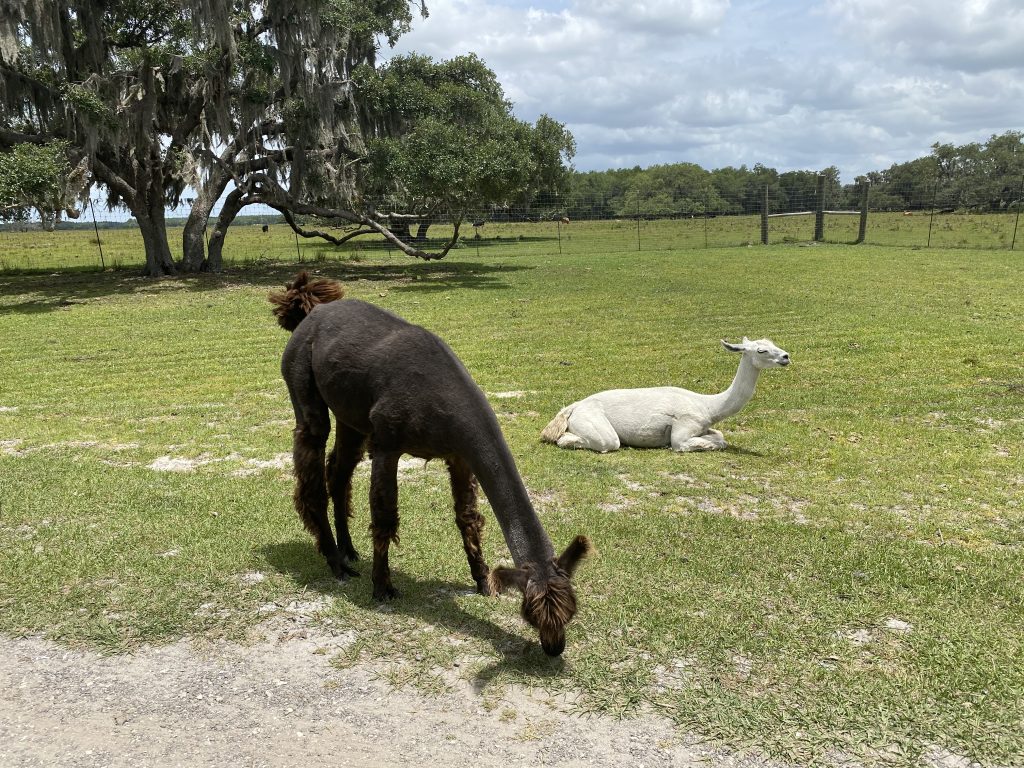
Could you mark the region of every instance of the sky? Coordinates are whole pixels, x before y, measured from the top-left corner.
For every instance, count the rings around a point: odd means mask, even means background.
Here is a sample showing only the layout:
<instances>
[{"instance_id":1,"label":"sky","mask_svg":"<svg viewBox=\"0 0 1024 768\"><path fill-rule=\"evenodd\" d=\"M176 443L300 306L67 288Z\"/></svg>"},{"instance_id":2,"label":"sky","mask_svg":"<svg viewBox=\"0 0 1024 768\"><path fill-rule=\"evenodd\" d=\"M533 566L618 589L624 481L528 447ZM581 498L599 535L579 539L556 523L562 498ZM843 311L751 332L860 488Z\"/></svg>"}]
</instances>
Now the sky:
<instances>
[{"instance_id":1,"label":"sky","mask_svg":"<svg viewBox=\"0 0 1024 768\"><path fill-rule=\"evenodd\" d=\"M760 163L781 171L838 167L843 182L852 182L858 175L929 154L932 143L983 142L1008 130L1024 130L1024 0L586 0L425 0L430 17L414 19L413 28L391 51L384 43L378 61L412 51L440 60L474 51L497 75L519 118L532 121L544 113L565 124L576 139L575 169L583 171L691 161L707 169Z\"/></svg>"}]
</instances>

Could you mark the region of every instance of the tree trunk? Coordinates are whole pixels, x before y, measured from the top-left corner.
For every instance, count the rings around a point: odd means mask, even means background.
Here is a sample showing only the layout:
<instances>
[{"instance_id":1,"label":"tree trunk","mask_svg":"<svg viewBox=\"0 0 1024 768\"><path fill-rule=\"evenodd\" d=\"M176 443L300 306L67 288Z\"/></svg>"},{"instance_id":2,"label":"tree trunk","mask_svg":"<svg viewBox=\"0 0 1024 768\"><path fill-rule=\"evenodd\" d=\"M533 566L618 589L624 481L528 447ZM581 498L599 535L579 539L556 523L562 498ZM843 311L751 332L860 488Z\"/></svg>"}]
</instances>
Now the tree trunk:
<instances>
[{"instance_id":1,"label":"tree trunk","mask_svg":"<svg viewBox=\"0 0 1024 768\"><path fill-rule=\"evenodd\" d=\"M222 266L220 247L214 265L212 254L207 254L205 236L213 206L227 188L230 177L218 168L214 168L206 182L197 189L197 196L193 203L183 231L183 256L181 268L183 272L220 271ZM226 151L221 158L230 157ZM223 235L218 239L222 247ZM235 217L233 213L228 222ZM212 239L210 245L212 251Z\"/></svg>"},{"instance_id":2,"label":"tree trunk","mask_svg":"<svg viewBox=\"0 0 1024 768\"><path fill-rule=\"evenodd\" d=\"M183 256L181 267L181 272L198 272L208 268L205 240L205 232L213 202L208 200L200 193L199 197L194 201L184 227L182 236Z\"/></svg>"},{"instance_id":3,"label":"tree trunk","mask_svg":"<svg viewBox=\"0 0 1024 768\"><path fill-rule=\"evenodd\" d=\"M225 200L216 224L210 237L208 249L208 270L216 272L222 271L223 266L222 250L228 228L245 204L242 194L236 189L231 192Z\"/></svg>"},{"instance_id":4,"label":"tree trunk","mask_svg":"<svg viewBox=\"0 0 1024 768\"><path fill-rule=\"evenodd\" d=\"M140 211L134 213L144 242L146 260L145 275L152 277L157 277L174 274L176 270L168 243L163 207L150 206L156 210Z\"/></svg>"},{"instance_id":5,"label":"tree trunk","mask_svg":"<svg viewBox=\"0 0 1024 768\"><path fill-rule=\"evenodd\" d=\"M430 226L430 221L423 221L418 224L415 240L417 242L425 242L427 238L427 233Z\"/></svg>"}]
</instances>

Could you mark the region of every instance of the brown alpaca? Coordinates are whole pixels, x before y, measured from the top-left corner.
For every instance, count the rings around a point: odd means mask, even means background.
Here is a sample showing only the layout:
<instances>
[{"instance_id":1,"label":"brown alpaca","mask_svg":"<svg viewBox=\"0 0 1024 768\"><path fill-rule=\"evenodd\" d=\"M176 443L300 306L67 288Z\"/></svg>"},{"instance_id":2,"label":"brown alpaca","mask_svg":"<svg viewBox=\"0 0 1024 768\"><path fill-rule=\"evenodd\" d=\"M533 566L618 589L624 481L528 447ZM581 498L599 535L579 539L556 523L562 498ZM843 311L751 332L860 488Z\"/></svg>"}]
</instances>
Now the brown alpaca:
<instances>
[{"instance_id":1,"label":"brown alpaca","mask_svg":"<svg viewBox=\"0 0 1024 768\"><path fill-rule=\"evenodd\" d=\"M591 551L588 539L578 535L558 558L535 511L491 407L459 359L439 337L378 307L353 299L340 300L343 290L335 280L311 279L304 271L291 284L269 296L280 325L293 333L283 353L282 374L287 384L297 421L294 433L295 507L335 576L343 580L358 573L350 565L358 558L349 531L352 474L367 447L371 453L370 524L374 551L372 570L373 596L380 601L395 596L388 563L389 544L398 542L397 466L401 454L443 459L448 466L458 526L477 591L485 596L513 586L523 592L522 617L538 630L544 652L555 657L564 651L565 628L576 612L576 598L570 580L579 562ZM490 501L516 566L489 571L479 544L484 521L477 509L477 479ZM337 422L335 445L324 467L332 412ZM332 534L327 514L328 494L333 501L337 542Z\"/></svg>"}]
</instances>

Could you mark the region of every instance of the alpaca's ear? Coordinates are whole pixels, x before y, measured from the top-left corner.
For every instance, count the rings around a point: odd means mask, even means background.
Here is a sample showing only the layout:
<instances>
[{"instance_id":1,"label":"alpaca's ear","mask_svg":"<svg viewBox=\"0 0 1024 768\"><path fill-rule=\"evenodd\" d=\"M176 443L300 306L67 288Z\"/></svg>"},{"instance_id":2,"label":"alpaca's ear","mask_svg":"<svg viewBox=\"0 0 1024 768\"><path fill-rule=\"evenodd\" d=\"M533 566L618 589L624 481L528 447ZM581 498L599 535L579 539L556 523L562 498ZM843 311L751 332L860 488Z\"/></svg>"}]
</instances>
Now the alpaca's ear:
<instances>
[{"instance_id":1,"label":"alpaca's ear","mask_svg":"<svg viewBox=\"0 0 1024 768\"><path fill-rule=\"evenodd\" d=\"M576 537L559 557L557 561L559 568L567 572L570 577L573 575L580 561L589 555L593 550L591 543L587 537L581 535Z\"/></svg>"},{"instance_id":2,"label":"alpaca's ear","mask_svg":"<svg viewBox=\"0 0 1024 768\"><path fill-rule=\"evenodd\" d=\"M491 593L496 595L500 594L509 588L514 588L525 594L528 579L528 575L526 569L518 568L499 567L491 570L488 579Z\"/></svg>"},{"instance_id":3,"label":"alpaca's ear","mask_svg":"<svg viewBox=\"0 0 1024 768\"><path fill-rule=\"evenodd\" d=\"M722 339L721 342L724 348L729 351L734 352L742 352L744 348L740 345L730 343Z\"/></svg>"}]
</instances>

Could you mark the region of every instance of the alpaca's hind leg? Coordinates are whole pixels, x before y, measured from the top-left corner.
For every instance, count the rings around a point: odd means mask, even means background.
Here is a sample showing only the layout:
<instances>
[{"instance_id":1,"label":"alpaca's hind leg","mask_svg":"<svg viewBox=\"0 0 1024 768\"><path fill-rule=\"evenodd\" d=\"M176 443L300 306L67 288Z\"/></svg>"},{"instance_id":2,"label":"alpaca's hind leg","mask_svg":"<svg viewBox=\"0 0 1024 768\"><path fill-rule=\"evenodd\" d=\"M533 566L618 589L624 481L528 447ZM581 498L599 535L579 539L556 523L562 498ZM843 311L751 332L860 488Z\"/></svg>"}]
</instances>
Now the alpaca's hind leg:
<instances>
[{"instance_id":1,"label":"alpaca's hind leg","mask_svg":"<svg viewBox=\"0 0 1024 768\"><path fill-rule=\"evenodd\" d=\"M338 547L342 555L349 561L358 560L358 554L353 545L349 528L349 519L352 515L351 503L352 475L363 455L364 435L339 423L334 448L328 459L327 468L327 479L330 495L334 505L335 525Z\"/></svg>"},{"instance_id":2,"label":"alpaca's hind leg","mask_svg":"<svg viewBox=\"0 0 1024 768\"><path fill-rule=\"evenodd\" d=\"M620 446L620 438L601 407L593 403L584 402L575 408L569 416L566 433L558 439L557 446L564 448L583 448L603 453L618 450Z\"/></svg>"},{"instance_id":3,"label":"alpaca's hind leg","mask_svg":"<svg viewBox=\"0 0 1024 768\"><path fill-rule=\"evenodd\" d=\"M346 565L338 549L330 528L327 514L328 500L325 476L325 449L329 428L329 420L325 420L327 426L308 424L296 427L293 434L293 459L296 484L293 496L295 507L305 527L315 538L319 552L323 555L336 578L343 580L357 573Z\"/></svg>"},{"instance_id":4,"label":"alpaca's hind leg","mask_svg":"<svg viewBox=\"0 0 1024 768\"><path fill-rule=\"evenodd\" d=\"M389 549L391 542L398 543L399 517L397 499L397 470L400 453L379 451L375 448L372 454L370 502L371 514L371 529L374 551L372 571L373 595L376 600L383 600L397 596L398 592L392 585L389 564Z\"/></svg>"},{"instance_id":5,"label":"alpaca's hind leg","mask_svg":"<svg viewBox=\"0 0 1024 768\"><path fill-rule=\"evenodd\" d=\"M483 557L481 545L481 536L484 525L484 519L477 509L477 481L467 465L459 459L448 460L448 466L454 503L456 523L461 533L465 551L473 579L477 586L477 592L483 595L490 595L488 583L489 569Z\"/></svg>"}]
</instances>

